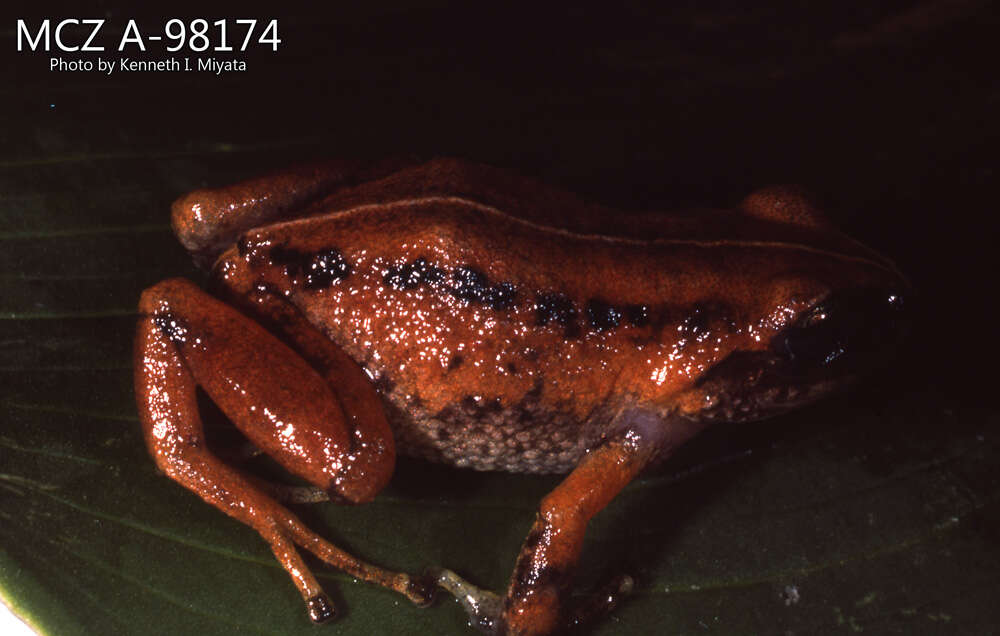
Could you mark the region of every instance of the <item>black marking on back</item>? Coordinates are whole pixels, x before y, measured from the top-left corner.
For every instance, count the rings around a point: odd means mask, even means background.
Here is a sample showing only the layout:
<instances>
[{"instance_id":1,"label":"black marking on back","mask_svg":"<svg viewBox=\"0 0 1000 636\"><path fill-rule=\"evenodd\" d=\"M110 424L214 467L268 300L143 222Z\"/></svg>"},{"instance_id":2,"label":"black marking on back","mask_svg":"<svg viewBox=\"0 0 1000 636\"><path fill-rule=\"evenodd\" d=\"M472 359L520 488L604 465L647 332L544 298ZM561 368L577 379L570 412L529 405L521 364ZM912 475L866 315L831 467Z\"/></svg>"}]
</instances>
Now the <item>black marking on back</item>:
<instances>
[{"instance_id":1,"label":"black marking on back","mask_svg":"<svg viewBox=\"0 0 1000 636\"><path fill-rule=\"evenodd\" d=\"M647 326L650 322L650 307L647 305L632 304L625 307L625 314L630 324L637 327L642 327Z\"/></svg>"},{"instance_id":2,"label":"black marking on back","mask_svg":"<svg viewBox=\"0 0 1000 636\"><path fill-rule=\"evenodd\" d=\"M735 329L735 322L732 317L731 309L722 303L698 303L691 308L680 323L680 331L689 336L697 336L705 332L711 327L723 324L731 331Z\"/></svg>"},{"instance_id":3,"label":"black marking on back","mask_svg":"<svg viewBox=\"0 0 1000 636\"><path fill-rule=\"evenodd\" d=\"M314 252L304 252L281 245L270 248L269 258L272 263L283 267L287 276L293 279L301 278L306 288L313 290L323 289L348 277L352 271L351 265L337 248L331 247Z\"/></svg>"},{"instance_id":4,"label":"black marking on back","mask_svg":"<svg viewBox=\"0 0 1000 636\"><path fill-rule=\"evenodd\" d=\"M515 304L516 298L516 289L513 284L506 282L502 282L491 288L486 302L492 308L496 310L503 310L510 309Z\"/></svg>"},{"instance_id":5,"label":"black marking on back","mask_svg":"<svg viewBox=\"0 0 1000 636\"><path fill-rule=\"evenodd\" d=\"M459 266L453 272L451 281L445 282L446 276L445 270L429 263L425 257L419 257L412 262L390 267L383 276L383 285L398 290L413 290L424 284L443 284L444 288L454 297L474 304L481 304L498 311L513 308L517 299L517 290L515 284L508 282L493 283L486 274L470 265Z\"/></svg>"},{"instance_id":6,"label":"black marking on back","mask_svg":"<svg viewBox=\"0 0 1000 636\"><path fill-rule=\"evenodd\" d=\"M680 325L680 331L689 334L696 335L706 330L709 322L709 317L704 305L695 305L683 320Z\"/></svg>"},{"instance_id":7,"label":"black marking on back","mask_svg":"<svg viewBox=\"0 0 1000 636\"><path fill-rule=\"evenodd\" d=\"M337 248L328 248L311 255L305 268L306 287L310 289L318 289L329 287L332 283L342 280L350 275L352 267Z\"/></svg>"},{"instance_id":8,"label":"black marking on back","mask_svg":"<svg viewBox=\"0 0 1000 636\"><path fill-rule=\"evenodd\" d=\"M430 265L425 257L419 257L411 263L391 267L383 278L383 284L397 290L405 290L414 289L424 283L435 283L444 279L446 273L440 268Z\"/></svg>"},{"instance_id":9,"label":"black marking on back","mask_svg":"<svg viewBox=\"0 0 1000 636\"><path fill-rule=\"evenodd\" d=\"M476 304L483 304L495 310L503 310L511 308L516 300L516 287L511 283L505 281L493 286L487 275L481 271L469 265L464 265L457 267L453 275L452 294L457 298Z\"/></svg>"},{"instance_id":10,"label":"black marking on back","mask_svg":"<svg viewBox=\"0 0 1000 636\"><path fill-rule=\"evenodd\" d=\"M489 280L485 274L480 271L466 265L457 268L453 275L454 286L452 292L455 297L472 302L483 302L487 295L490 287Z\"/></svg>"},{"instance_id":11,"label":"black marking on back","mask_svg":"<svg viewBox=\"0 0 1000 636\"><path fill-rule=\"evenodd\" d=\"M623 314L622 310L600 299L591 299L587 302L586 311L590 325L598 331L603 331L615 328L620 325Z\"/></svg>"},{"instance_id":12,"label":"black marking on back","mask_svg":"<svg viewBox=\"0 0 1000 636\"><path fill-rule=\"evenodd\" d=\"M283 245L278 245L271 248L268 253L271 263L285 267L286 274L293 276L299 274L302 268L303 255L300 251L289 248Z\"/></svg>"},{"instance_id":13,"label":"black marking on back","mask_svg":"<svg viewBox=\"0 0 1000 636\"><path fill-rule=\"evenodd\" d=\"M538 326L546 326L553 321L567 328L574 324L577 316L577 309L569 298L562 294L556 293L544 293L537 296L535 307Z\"/></svg>"},{"instance_id":14,"label":"black marking on back","mask_svg":"<svg viewBox=\"0 0 1000 636\"><path fill-rule=\"evenodd\" d=\"M614 305L599 298L593 298L587 301L584 310L588 323L593 330L600 332L618 328L625 319L631 325L637 327L650 326L653 314L651 307L645 304L630 304L622 306ZM566 337L574 337L580 335L580 329L576 319L579 312L575 304L563 293L541 293L537 295L535 305L537 325L546 326L553 322L557 322L566 328Z\"/></svg>"}]
</instances>

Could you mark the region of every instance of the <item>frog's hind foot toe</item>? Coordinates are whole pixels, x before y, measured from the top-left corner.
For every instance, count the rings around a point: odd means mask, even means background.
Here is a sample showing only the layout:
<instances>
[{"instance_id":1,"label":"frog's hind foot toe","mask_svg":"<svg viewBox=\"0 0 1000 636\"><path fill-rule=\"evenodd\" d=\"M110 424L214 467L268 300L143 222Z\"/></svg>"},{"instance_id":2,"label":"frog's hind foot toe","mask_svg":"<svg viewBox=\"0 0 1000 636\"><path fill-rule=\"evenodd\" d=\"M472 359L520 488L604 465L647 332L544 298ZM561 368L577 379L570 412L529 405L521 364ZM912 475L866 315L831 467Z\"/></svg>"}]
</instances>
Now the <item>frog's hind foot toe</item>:
<instances>
[{"instance_id":1,"label":"frog's hind foot toe","mask_svg":"<svg viewBox=\"0 0 1000 636\"><path fill-rule=\"evenodd\" d=\"M314 623L319 624L328 622L336 617L336 610L325 594L318 594L306 600L308 613L310 618Z\"/></svg>"},{"instance_id":2,"label":"frog's hind foot toe","mask_svg":"<svg viewBox=\"0 0 1000 636\"><path fill-rule=\"evenodd\" d=\"M636 583L630 575L623 574L612 578L603 585L583 602L575 608L569 621L568 626L573 630L583 627L613 612L620 604L623 599L632 593Z\"/></svg>"},{"instance_id":3,"label":"frog's hind foot toe","mask_svg":"<svg viewBox=\"0 0 1000 636\"><path fill-rule=\"evenodd\" d=\"M473 585L451 570L440 568L432 571L436 576L436 582L438 586L452 594L463 608L469 617L471 625L480 631L489 634L501 634L501 618L503 607L503 599L500 595Z\"/></svg>"},{"instance_id":4,"label":"frog's hind foot toe","mask_svg":"<svg viewBox=\"0 0 1000 636\"><path fill-rule=\"evenodd\" d=\"M435 602L438 588L438 569L432 568L427 568L419 575L410 575L406 593L405 595L417 606L423 608L429 607Z\"/></svg>"},{"instance_id":5,"label":"frog's hind foot toe","mask_svg":"<svg viewBox=\"0 0 1000 636\"><path fill-rule=\"evenodd\" d=\"M276 499L284 503L297 504L308 504L330 502L331 498L328 492L320 488L312 486L295 486L271 483L270 486Z\"/></svg>"}]
</instances>

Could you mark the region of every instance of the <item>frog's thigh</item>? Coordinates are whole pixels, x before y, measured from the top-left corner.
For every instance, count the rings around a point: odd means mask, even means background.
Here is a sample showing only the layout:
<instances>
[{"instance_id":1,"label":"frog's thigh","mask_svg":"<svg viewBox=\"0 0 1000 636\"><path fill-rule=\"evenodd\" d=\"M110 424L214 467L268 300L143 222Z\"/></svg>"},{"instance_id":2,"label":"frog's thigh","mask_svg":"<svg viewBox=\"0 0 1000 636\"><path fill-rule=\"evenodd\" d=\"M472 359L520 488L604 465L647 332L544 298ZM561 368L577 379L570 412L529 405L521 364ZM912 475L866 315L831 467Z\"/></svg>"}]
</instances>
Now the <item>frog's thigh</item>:
<instances>
[{"instance_id":1,"label":"frog's thigh","mask_svg":"<svg viewBox=\"0 0 1000 636\"><path fill-rule=\"evenodd\" d=\"M344 497L338 489L339 451L352 445L337 403L324 381L301 358L247 318L205 294L189 282L177 279L163 282L145 291L141 300L135 356L137 404L147 444L158 466L168 475L213 505L255 529L268 543L306 601L313 620L329 619L333 611L321 588L296 551L295 544L304 547L328 563L352 575L400 592L419 604L430 600L426 586L405 574L387 571L363 562L333 546L304 526L299 519L253 484L244 474L217 459L206 447L196 399L196 386L200 385L249 438L297 474Z\"/></svg>"},{"instance_id":2,"label":"frog's thigh","mask_svg":"<svg viewBox=\"0 0 1000 636\"><path fill-rule=\"evenodd\" d=\"M175 233L184 247L195 254L199 261L210 263L214 256L233 243L243 231L275 221L293 217L305 207L326 195L359 182L377 179L397 171L411 162L405 160L387 160L379 162L333 161L311 164L278 172L219 188L195 190L175 201L172 206L172 223Z\"/></svg>"},{"instance_id":3,"label":"frog's thigh","mask_svg":"<svg viewBox=\"0 0 1000 636\"><path fill-rule=\"evenodd\" d=\"M543 499L534 524L525 541L517 561L505 601L502 619L510 635L547 634L560 628L567 619L562 608L562 601L572 579L572 571L578 559L589 520L609 503L627 484L652 463L664 457L696 432L699 426L693 422L677 418L664 419L642 410L630 410L623 414L618 433L591 451L559 486Z\"/></svg>"},{"instance_id":4,"label":"frog's thigh","mask_svg":"<svg viewBox=\"0 0 1000 636\"><path fill-rule=\"evenodd\" d=\"M355 498L372 498L392 477L394 440L380 399L369 376L345 353L324 334L306 320L302 313L280 293L273 292L266 286L257 285L248 277L234 276L216 281L219 293L231 304L238 307L291 347L334 388L348 418L352 439L352 448L348 460L352 470L345 471L340 484L342 490L354 494Z\"/></svg>"},{"instance_id":5,"label":"frog's thigh","mask_svg":"<svg viewBox=\"0 0 1000 636\"><path fill-rule=\"evenodd\" d=\"M195 380L238 428L256 445L291 471L322 488L331 490L331 496L359 499L341 491L338 478L344 467L340 460L351 451L351 438L340 403L331 387L299 356L258 325L227 305L209 296L188 281L177 279L162 282L145 292L139 307L171 342ZM390 447L386 459L391 462L394 458Z\"/></svg>"}]
</instances>

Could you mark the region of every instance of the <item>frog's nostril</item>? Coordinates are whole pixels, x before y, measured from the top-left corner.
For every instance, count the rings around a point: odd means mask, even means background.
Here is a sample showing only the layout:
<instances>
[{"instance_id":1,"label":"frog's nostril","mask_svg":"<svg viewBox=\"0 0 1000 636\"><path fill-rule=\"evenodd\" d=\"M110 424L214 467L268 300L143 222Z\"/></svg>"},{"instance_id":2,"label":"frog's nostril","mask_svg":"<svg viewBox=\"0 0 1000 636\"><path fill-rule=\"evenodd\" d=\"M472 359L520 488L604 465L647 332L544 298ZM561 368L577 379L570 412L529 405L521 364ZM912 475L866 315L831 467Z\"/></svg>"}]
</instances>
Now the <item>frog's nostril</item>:
<instances>
[{"instance_id":1,"label":"frog's nostril","mask_svg":"<svg viewBox=\"0 0 1000 636\"><path fill-rule=\"evenodd\" d=\"M887 329L891 331L894 338L898 340L904 336L909 329L914 313L914 298L913 294L896 289L890 289L884 293L884 302L882 314L883 322L887 324Z\"/></svg>"},{"instance_id":2,"label":"frog's nostril","mask_svg":"<svg viewBox=\"0 0 1000 636\"><path fill-rule=\"evenodd\" d=\"M911 294L899 289L891 288L883 291L883 296L886 310L891 315L903 315L909 311L912 300Z\"/></svg>"}]
</instances>

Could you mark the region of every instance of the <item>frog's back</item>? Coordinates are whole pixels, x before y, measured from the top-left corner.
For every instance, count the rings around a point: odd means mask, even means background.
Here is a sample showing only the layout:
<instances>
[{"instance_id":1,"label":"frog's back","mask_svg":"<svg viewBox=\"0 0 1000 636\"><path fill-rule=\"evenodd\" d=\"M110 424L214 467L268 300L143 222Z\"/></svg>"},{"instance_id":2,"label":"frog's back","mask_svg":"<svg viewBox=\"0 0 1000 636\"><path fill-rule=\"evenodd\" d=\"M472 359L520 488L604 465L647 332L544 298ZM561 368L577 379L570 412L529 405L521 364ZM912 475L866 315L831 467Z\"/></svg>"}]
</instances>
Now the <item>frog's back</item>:
<instances>
[{"instance_id":1,"label":"frog's back","mask_svg":"<svg viewBox=\"0 0 1000 636\"><path fill-rule=\"evenodd\" d=\"M688 386L735 347L754 348L753 322L770 309L766 288L786 266L745 234L762 222L726 216L732 223L692 223L689 218L635 215L625 224L620 214L581 202L572 195L447 160L398 173L377 184L364 184L331 196L314 207L312 216L251 231L221 261L230 267L278 286L306 317L366 368L384 394L401 452L461 466L517 472L561 472L571 469L617 411L630 404L660 400ZM795 227L785 237L796 250ZM570 227L555 228L557 218L568 220ZM798 260L810 267L808 252Z\"/></svg>"}]
</instances>

